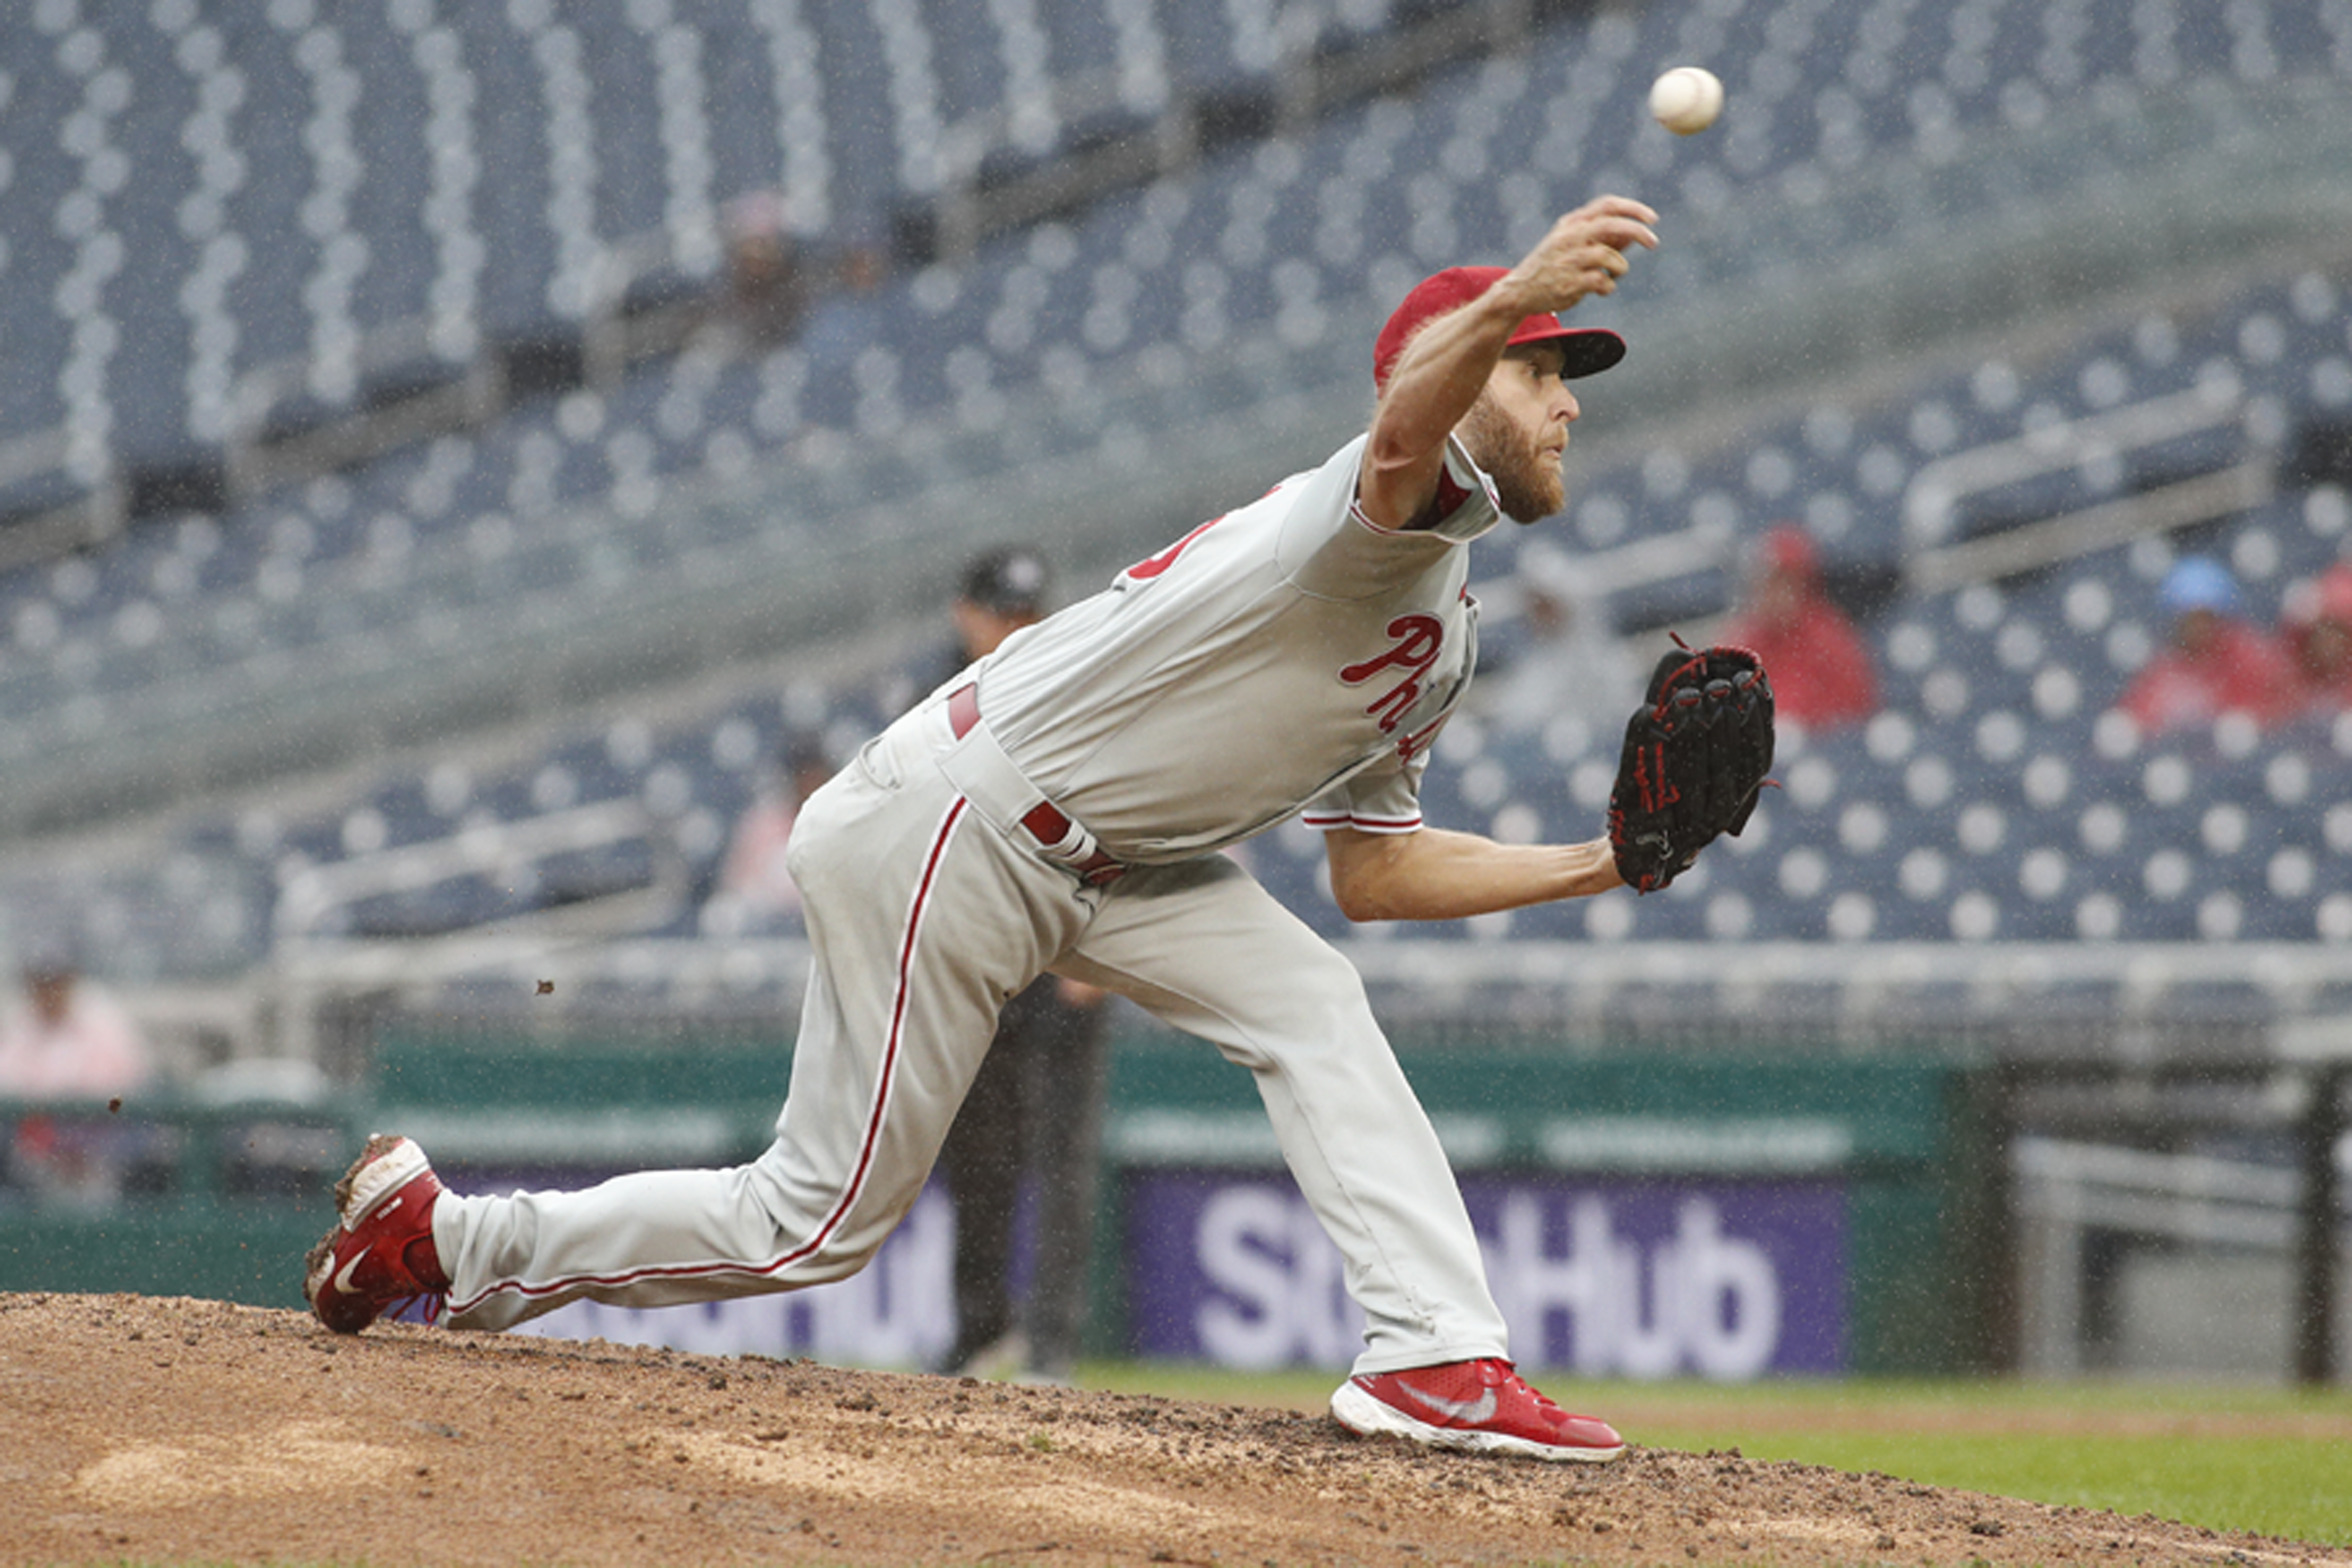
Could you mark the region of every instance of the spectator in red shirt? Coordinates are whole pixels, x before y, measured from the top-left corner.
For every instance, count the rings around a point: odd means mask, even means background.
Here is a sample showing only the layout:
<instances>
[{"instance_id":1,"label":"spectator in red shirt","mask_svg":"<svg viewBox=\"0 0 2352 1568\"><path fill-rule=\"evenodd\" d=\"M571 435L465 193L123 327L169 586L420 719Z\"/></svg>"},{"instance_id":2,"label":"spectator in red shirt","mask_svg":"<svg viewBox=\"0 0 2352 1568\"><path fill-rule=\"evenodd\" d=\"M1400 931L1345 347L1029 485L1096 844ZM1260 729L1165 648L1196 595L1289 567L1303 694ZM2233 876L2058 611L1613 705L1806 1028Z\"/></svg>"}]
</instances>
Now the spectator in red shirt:
<instances>
[{"instance_id":1,"label":"spectator in red shirt","mask_svg":"<svg viewBox=\"0 0 2352 1568\"><path fill-rule=\"evenodd\" d=\"M2265 726L2291 716L2299 703L2299 686L2292 662L2278 643L2243 619L2238 585L2226 569L2208 557L2193 556L2176 563L2158 591L2158 607L2172 618L2169 643L2135 677L2117 706L2147 734L2210 724L2226 713L2245 713Z\"/></svg>"},{"instance_id":2,"label":"spectator in red shirt","mask_svg":"<svg viewBox=\"0 0 2352 1568\"><path fill-rule=\"evenodd\" d=\"M2301 684L2301 710L2322 716L2352 710L2352 564L2337 563L2314 581L2300 584L2286 604L2284 639Z\"/></svg>"},{"instance_id":3,"label":"spectator in red shirt","mask_svg":"<svg viewBox=\"0 0 2352 1568\"><path fill-rule=\"evenodd\" d=\"M1768 531L1760 543L1748 596L1722 629L1720 640L1752 649L1763 661L1773 687L1777 717L1813 730L1828 730L1866 720L1878 707L1874 660L1862 637L1824 589L1817 550L1810 535L1793 523L1781 523Z\"/></svg>"}]
</instances>

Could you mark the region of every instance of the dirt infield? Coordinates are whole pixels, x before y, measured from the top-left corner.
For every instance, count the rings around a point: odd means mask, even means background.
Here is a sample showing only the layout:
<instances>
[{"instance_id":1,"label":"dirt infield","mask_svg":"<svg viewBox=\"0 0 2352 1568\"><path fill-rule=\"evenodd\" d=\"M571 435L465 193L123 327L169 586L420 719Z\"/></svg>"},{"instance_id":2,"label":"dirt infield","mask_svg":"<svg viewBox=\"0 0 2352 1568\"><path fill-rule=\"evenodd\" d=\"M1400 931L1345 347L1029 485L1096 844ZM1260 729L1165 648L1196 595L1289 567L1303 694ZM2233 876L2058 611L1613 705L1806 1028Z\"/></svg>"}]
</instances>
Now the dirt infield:
<instances>
[{"instance_id":1,"label":"dirt infield","mask_svg":"<svg viewBox=\"0 0 2352 1568\"><path fill-rule=\"evenodd\" d=\"M338 1340L299 1314L193 1300L108 1296L0 1296L0 1563L714 1565L722 1563L1371 1564L1458 1563L2352 1563L2352 1552L1723 1455L1636 1449L1612 1467L1442 1456L1351 1436L1317 1415L581 1343L394 1328Z\"/></svg>"}]
</instances>

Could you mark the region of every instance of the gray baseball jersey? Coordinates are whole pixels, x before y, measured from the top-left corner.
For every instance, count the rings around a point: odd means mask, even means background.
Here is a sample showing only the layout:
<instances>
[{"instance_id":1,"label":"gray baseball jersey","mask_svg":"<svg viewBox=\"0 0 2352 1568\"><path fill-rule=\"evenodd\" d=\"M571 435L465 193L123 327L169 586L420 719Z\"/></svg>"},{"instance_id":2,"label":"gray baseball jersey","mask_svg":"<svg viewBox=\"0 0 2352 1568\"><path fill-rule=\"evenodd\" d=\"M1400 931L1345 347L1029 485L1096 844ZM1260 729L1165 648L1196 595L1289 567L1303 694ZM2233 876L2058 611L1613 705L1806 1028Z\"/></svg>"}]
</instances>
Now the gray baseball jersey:
<instances>
[{"instance_id":1,"label":"gray baseball jersey","mask_svg":"<svg viewBox=\"0 0 2352 1568\"><path fill-rule=\"evenodd\" d=\"M646 1306L805 1286L855 1271L912 1205L1007 998L1049 967L1118 992L1251 1069L1301 1190L1339 1247L1368 1325L1360 1373L1508 1353L1469 1222L1445 1158L1370 1011L1354 968L1217 850L1300 813L1322 826L1412 832L1428 744L1467 685L1476 652L1465 547L1499 516L1490 481L1451 445L1430 530L1378 529L1355 506L1363 438L1128 570L1107 590L1014 637L894 723L803 807L788 853L807 909L814 967L775 1144L746 1167L626 1175L585 1192L446 1198L435 1214L454 1326L499 1328L579 1297Z\"/></svg>"},{"instance_id":2,"label":"gray baseball jersey","mask_svg":"<svg viewBox=\"0 0 2352 1568\"><path fill-rule=\"evenodd\" d=\"M1015 636L980 668L981 700L990 726L1020 769L1121 861L1160 864L1226 847L1313 806L1318 823L1393 830L1418 826L1417 783L1428 744L1468 683L1475 658L1475 605L1466 594L1466 544L1499 517L1486 479L1457 449L1449 452L1447 514L1429 531L1390 532L1365 522L1354 501L1364 437L1316 469L1297 476L1122 573L1109 590Z\"/></svg>"}]
</instances>

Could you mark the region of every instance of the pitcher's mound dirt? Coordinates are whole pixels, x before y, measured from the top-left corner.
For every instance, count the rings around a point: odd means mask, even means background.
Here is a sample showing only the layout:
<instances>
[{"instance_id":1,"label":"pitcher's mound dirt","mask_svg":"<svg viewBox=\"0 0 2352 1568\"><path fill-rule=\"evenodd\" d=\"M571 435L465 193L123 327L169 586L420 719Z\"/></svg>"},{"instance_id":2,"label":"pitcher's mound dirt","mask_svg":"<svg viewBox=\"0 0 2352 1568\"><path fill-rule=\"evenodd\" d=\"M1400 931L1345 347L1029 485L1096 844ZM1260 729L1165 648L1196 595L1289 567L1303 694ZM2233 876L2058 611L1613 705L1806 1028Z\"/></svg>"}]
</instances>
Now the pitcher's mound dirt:
<instances>
[{"instance_id":1,"label":"pitcher's mound dirt","mask_svg":"<svg viewBox=\"0 0 2352 1568\"><path fill-rule=\"evenodd\" d=\"M1496 1563L2352 1563L2352 1553L1723 1455L1635 1449L1612 1467L1444 1456L1351 1436L1317 1415L561 1342L383 1327L340 1340L297 1313L185 1300L36 1295L0 1298L0 1561L16 1563L409 1564L1034 1563L1350 1564Z\"/></svg>"}]
</instances>

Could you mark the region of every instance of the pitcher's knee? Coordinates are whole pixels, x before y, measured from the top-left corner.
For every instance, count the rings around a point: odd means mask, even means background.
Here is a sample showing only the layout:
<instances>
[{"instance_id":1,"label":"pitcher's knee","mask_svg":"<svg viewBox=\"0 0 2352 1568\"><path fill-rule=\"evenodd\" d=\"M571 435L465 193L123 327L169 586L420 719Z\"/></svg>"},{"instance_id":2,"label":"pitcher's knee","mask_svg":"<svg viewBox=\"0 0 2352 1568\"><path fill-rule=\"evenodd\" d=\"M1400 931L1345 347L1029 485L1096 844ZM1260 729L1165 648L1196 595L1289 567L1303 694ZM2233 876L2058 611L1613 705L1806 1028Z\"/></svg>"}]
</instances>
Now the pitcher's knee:
<instances>
[{"instance_id":1,"label":"pitcher's knee","mask_svg":"<svg viewBox=\"0 0 2352 1568\"><path fill-rule=\"evenodd\" d=\"M770 1251L781 1289L830 1282L856 1273L873 1258L919 1194L919 1185L909 1194L885 1196L869 1190L848 1198L837 1184L814 1182L795 1173L788 1144L781 1141L751 1164L743 1168L736 1198L744 1231L761 1231L774 1237Z\"/></svg>"},{"instance_id":2,"label":"pitcher's knee","mask_svg":"<svg viewBox=\"0 0 2352 1568\"><path fill-rule=\"evenodd\" d=\"M1224 1052L1231 1058L1255 1070L1279 1068L1286 1062L1325 1052L1349 1053L1385 1039L1358 979L1349 968L1341 984L1325 983L1255 1009L1243 1020L1239 1041Z\"/></svg>"}]
</instances>

